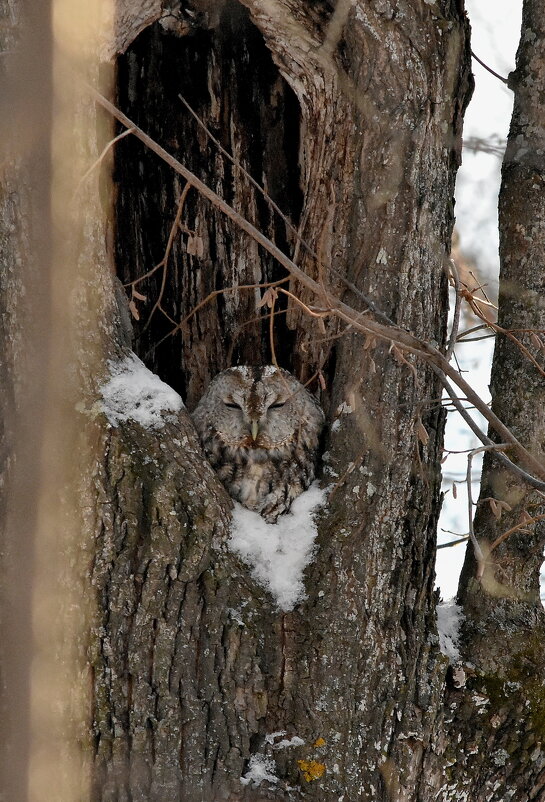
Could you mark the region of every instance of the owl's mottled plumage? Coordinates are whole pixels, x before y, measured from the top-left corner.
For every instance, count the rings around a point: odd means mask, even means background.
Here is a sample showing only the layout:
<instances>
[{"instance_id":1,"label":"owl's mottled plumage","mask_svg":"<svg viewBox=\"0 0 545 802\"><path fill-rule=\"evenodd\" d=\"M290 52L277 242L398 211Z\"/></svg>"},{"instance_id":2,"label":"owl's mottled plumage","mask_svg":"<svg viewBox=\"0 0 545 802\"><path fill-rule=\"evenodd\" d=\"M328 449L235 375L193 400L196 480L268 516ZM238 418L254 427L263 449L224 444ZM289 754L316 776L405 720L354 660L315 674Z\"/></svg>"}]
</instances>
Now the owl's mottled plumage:
<instances>
[{"instance_id":1,"label":"owl's mottled plumage","mask_svg":"<svg viewBox=\"0 0 545 802\"><path fill-rule=\"evenodd\" d=\"M241 366L225 370L216 376L199 402L192 416L208 458L230 495L248 508L259 513L270 523L276 522L279 515L288 511L294 499L309 486L314 478L319 436L322 428L324 416L319 404L289 372L272 366L249 367Z\"/></svg>"}]
</instances>

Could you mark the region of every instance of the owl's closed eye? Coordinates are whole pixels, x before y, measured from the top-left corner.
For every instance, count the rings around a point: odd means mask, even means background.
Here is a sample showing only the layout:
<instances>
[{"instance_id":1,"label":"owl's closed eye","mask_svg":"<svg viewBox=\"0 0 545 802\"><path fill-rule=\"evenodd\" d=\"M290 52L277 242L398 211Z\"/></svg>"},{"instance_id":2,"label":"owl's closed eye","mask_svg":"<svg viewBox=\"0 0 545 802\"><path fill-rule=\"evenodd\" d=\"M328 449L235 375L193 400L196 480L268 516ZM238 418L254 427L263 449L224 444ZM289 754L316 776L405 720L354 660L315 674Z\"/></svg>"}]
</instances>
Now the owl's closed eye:
<instances>
[{"instance_id":1,"label":"owl's closed eye","mask_svg":"<svg viewBox=\"0 0 545 802\"><path fill-rule=\"evenodd\" d=\"M276 522L279 515L288 511L293 500L312 483L315 473L319 437L324 418L322 410L312 395L288 371L272 366L252 367L240 366L225 370L216 376L194 411L192 416L207 456L231 496L247 507L259 513L269 522Z\"/></svg>"}]
</instances>

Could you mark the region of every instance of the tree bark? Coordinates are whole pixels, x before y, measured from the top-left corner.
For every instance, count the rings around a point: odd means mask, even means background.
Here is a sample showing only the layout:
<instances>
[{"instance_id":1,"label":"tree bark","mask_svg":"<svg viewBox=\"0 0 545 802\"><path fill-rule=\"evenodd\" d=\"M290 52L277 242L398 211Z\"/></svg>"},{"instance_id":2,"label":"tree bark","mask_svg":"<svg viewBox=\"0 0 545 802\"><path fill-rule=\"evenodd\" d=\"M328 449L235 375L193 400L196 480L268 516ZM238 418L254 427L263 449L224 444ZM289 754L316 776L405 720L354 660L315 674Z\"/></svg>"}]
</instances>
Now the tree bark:
<instances>
[{"instance_id":1,"label":"tree bark","mask_svg":"<svg viewBox=\"0 0 545 802\"><path fill-rule=\"evenodd\" d=\"M423 363L328 320L324 328L287 295L277 302L273 339L279 362L303 380L322 372L321 400L328 414L322 477L331 490L319 520L318 550L305 575L307 599L290 612L282 612L228 547L231 501L204 458L186 409L155 431L130 421L111 427L95 404L110 361L127 352L109 268L112 261L132 300L136 352L193 406L213 374L233 363L263 364L273 358L268 321L257 306L263 291L240 287L279 280L286 274L257 245L199 196L129 135L115 144L114 192L109 192L107 170L86 184L86 271L78 289L86 465L78 479L82 541L91 564L89 593L96 601L89 651L94 772L91 799L103 801L318 800L500 800L508 776L519 799L539 799L540 743L533 700L539 684L535 674L506 700L509 677L499 655L471 639L471 624L484 625L471 581L462 597L468 622L465 658L477 664L473 682L456 689L445 657L439 653L433 584L443 425L438 378ZM333 292L366 315L362 292L397 324L434 343L445 343L447 300L444 260L449 251L453 219L453 186L460 155L462 114L471 90L468 25L460 3L411 0L313 4L297 0L196 1L162 11L152 2L119 3L116 30L103 53L117 51L116 100L125 113L267 235L325 288L323 298L313 298L292 280L289 290L305 303L323 307ZM266 190L299 231L300 240L202 131L178 98L181 93L215 137ZM89 164L111 135L88 97L79 103ZM478 707L487 671L488 695L500 708L500 741L492 719L485 728ZM253 784L240 782L256 755L268 760L276 778ZM519 751L507 748L516 715L530 738ZM528 623L510 614L514 650L529 636ZM278 731L300 744L277 750ZM175 232L163 266L141 281L164 258L171 230ZM186 321L195 306L216 291L221 291ZM538 617L535 595L526 605ZM485 598L483 611L501 602ZM486 757L472 758L475 743ZM502 749L515 756L501 764ZM172 230L179 207L181 228Z\"/></svg>"},{"instance_id":2,"label":"tree bark","mask_svg":"<svg viewBox=\"0 0 545 802\"><path fill-rule=\"evenodd\" d=\"M284 615L225 549L227 500L211 483L210 524L191 535L197 514L179 494L198 474L164 473L174 456L144 466L139 456L119 473L120 440L138 441L138 454L157 453L147 435L112 432L103 484L110 512L107 524L98 516L99 550L109 555L95 581L101 592L106 642L96 656L98 799L117 799L122 786L132 799L290 799L296 786L307 799L414 799L442 692L446 664L437 650L433 588L434 539L439 503L439 465L443 420L438 405L426 402L440 391L429 371L389 357L387 345L367 344L353 334L324 342L324 332L294 307L274 325L280 363L304 379L320 368L328 381L323 403L340 425L328 436L325 478L336 487L321 521L318 556L307 572L308 601ZM451 240L453 179L459 159L461 115L470 86L466 22L460 12L450 5L434 20L429 8L408 2L399 16L390 8L359 4L318 10L303 3L244 3L250 14L235 2L221 4L215 16L195 14L179 24L201 18L203 25L178 38L158 24L143 33L118 60L118 101L125 112L289 253L294 239L237 171L224 160L178 103L179 91L213 132L286 212L323 263L369 295L399 324L438 343L444 341L446 292L443 264ZM191 254L183 237L173 248L163 295L169 316L180 319L213 290L279 279L278 269L245 237L193 192L187 197L183 218L186 235L202 238L203 254ZM193 403L212 374L235 361L258 363L270 360L267 326L248 326L242 340L237 329L256 316L256 290L225 294L187 322L181 345L173 336L147 355L152 365ZM117 148L117 265L124 283L129 284L161 261L182 186L128 137ZM135 323L137 350L144 355L172 328L156 311L149 324L145 306L139 304L142 320ZM275 756L278 784L241 785L252 754ZM304 740L306 745L279 752L266 743L266 735L283 730ZM328 290L360 303L335 274L324 273ZM137 290L156 300L164 278L159 270ZM321 276L315 260L298 245L299 263L314 277ZM200 544L191 571L186 570L187 538ZM326 769L320 778L303 774L300 760ZM416 425L421 415L430 436L425 446L417 440ZM169 521L179 534L164 537L163 521ZM142 184L137 194L130 179L138 170ZM290 289L307 302L310 297L293 283ZM120 600L120 575L130 579Z\"/></svg>"},{"instance_id":3,"label":"tree bark","mask_svg":"<svg viewBox=\"0 0 545 802\"><path fill-rule=\"evenodd\" d=\"M545 702L543 680L545 665L542 644L545 633L545 616L541 602L539 577L545 543L545 526L539 520L515 531L490 554L482 583L476 577L476 565L472 550L468 550L458 595L464 611L464 657L472 664L468 688L481 696L479 703L486 705L488 721L475 735L476 762L480 765L479 776L488 765L487 784L474 785L472 799L488 799L492 787L504 788L505 798L543 800L545 793L545 756L542 749ZM540 3L524 0L521 40L515 70L508 79L515 98L508 143L503 163L499 208L501 274L500 278L499 325L514 332L538 363L535 367L512 339L502 334L497 337L491 381L492 408L543 464L544 458L545 419L543 412L543 355L534 336L524 331L545 329L543 257L545 250L545 209L543 151L545 147L543 97L545 86L545 59L541 42L545 31L545 13ZM545 511L542 496L505 470L492 455L486 454L474 527L485 553L502 533ZM498 521L487 499L492 497L510 505ZM467 704L454 693L453 705Z\"/></svg>"}]
</instances>

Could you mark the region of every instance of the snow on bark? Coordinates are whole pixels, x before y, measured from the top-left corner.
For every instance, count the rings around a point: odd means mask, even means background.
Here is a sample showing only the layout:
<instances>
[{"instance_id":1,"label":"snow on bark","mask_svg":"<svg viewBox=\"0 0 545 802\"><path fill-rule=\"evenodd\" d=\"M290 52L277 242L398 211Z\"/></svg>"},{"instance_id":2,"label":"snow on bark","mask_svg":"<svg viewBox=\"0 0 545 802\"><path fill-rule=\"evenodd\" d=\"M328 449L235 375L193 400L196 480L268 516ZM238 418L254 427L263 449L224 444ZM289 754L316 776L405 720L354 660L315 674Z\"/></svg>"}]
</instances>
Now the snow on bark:
<instances>
[{"instance_id":1,"label":"snow on bark","mask_svg":"<svg viewBox=\"0 0 545 802\"><path fill-rule=\"evenodd\" d=\"M257 753L250 758L249 768L245 775L240 778L241 784L246 785L252 783L252 787L257 787L263 782L268 782L274 784L278 783L279 779L275 773L276 767L273 759Z\"/></svg>"},{"instance_id":2,"label":"snow on bark","mask_svg":"<svg viewBox=\"0 0 545 802\"><path fill-rule=\"evenodd\" d=\"M111 376L101 389L103 402L101 408L112 427L129 420L135 421L145 428L158 429L163 427L166 420L172 420L173 415L182 409L183 403L181 397L155 374L151 372L135 354L131 353L119 361L109 361Z\"/></svg>"},{"instance_id":3,"label":"snow on bark","mask_svg":"<svg viewBox=\"0 0 545 802\"><path fill-rule=\"evenodd\" d=\"M308 490L300 495L294 502L289 513L280 517L276 524L269 524L258 514L236 503L233 518L233 528L228 547L238 555L251 567L253 578L270 592L280 609L284 611L291 610L306 597L303 580L304 570L312 559L315 551L314 542L318 531L313 516L318 507L324 503L325 494L315 482Z\"/></svg>"},{"instance_id":4,"label":"snow on bark","mask_svg":"<svg viewBox=\"0 0 545 802\"><path fill-rule=\"evenodd\" d=\"M459 645L459 631L463 616L462 612L459 606L452 599L437 605L437 622L440 646L441 652L447 657L451 663L455 663L460 660Z\"/></svg>"}]
</instances>

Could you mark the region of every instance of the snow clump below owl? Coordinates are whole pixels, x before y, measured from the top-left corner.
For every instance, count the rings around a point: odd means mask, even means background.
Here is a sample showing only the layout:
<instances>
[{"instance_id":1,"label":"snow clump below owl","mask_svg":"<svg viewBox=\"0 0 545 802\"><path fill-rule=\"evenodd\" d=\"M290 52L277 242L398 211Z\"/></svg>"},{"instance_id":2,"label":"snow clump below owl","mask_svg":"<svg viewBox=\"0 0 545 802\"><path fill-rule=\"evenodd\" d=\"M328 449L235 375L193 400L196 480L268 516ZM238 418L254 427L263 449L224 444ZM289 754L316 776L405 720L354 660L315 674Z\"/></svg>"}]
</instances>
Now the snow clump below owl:
<instances>
[{"instance_id":1,"label":"snow clump below owl","mask_svg":"<svg viewBox=\"0 0 545 802\"><path fill-rule=\"evenodd\" d=\"M249 509L259 513L268 523L275 523L280 515L288 511L294 499L310 486L315 474L319 438L324 420L324 414L317 401L296 378L283 369L268 365L256 367L240 366L227 369L214 378L192 414L193 419L208 459L231 496Z\"/></svg>"}]
</instances>

